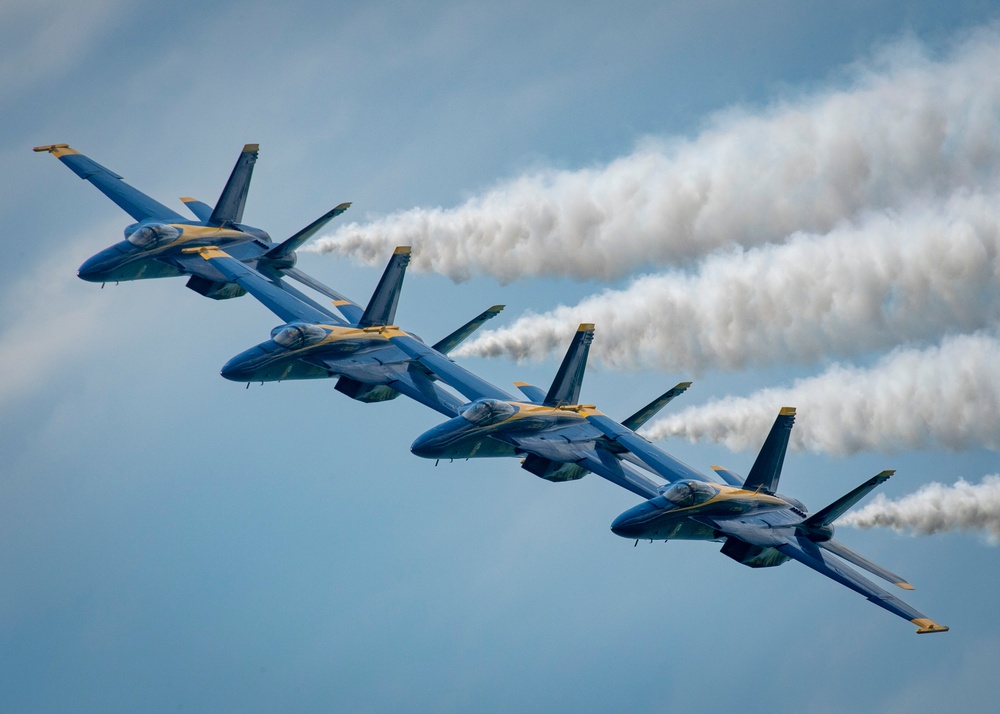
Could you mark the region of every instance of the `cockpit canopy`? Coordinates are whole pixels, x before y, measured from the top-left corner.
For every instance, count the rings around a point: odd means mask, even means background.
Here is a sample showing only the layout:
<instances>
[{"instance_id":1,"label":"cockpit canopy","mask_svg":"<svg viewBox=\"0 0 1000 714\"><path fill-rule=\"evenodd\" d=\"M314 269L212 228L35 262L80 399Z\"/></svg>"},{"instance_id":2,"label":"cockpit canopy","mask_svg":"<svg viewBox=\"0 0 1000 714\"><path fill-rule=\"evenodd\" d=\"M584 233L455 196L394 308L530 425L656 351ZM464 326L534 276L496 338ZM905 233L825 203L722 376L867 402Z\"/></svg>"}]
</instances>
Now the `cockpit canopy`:
<instances>
[{"instance_id":1,"label":"cockpit canopy","mask_svg":"<svg viewBox=\"0 0 1000 714\"><path fill-rule=\"evenodd\" d=\"M676 482L661 489L660 494L677 508L683 508L695 506L708 501L719 493L720 489L714 485L699 481L685 480Z\"/></svg>"},{"instance_id":2,"label":"cockpit canopy","mask_svg":"<svg viewBox=\"0 0 1000 714\"><path fill-rule=\"evenodd\" d=\"M271 333L272 340L280 346L286 349L296 349L314 344L324 339L327 335L327 331L316 325L301 323L292 323L287 325L276 327Z\"/></svg>"},{"instance_id":3,"label":"cockpit canopy","mask_svg":"<svg viewBox=\"0 0 1000 714\"><path fill-rule=\"evenodd\" d=\"M126 231L126 238L133 245L139 248L148 249L174 240L181 235L181 230L174 226L160 223L150 223L144 224L140 223L130 227Z\"/></svg>"},{"instance_id":4,"label":"cockpit canopy","mask_svg":"<svg viewBox=\"0 0 1000 714\"><path fill-rule=\"evenodd\" d=\"M517 412L517 408L504 401L492 399L482 399L474 402L461 412L461 416L473 424L480 426L485 426L503 421Z\"/></svg>"}]
</instances>

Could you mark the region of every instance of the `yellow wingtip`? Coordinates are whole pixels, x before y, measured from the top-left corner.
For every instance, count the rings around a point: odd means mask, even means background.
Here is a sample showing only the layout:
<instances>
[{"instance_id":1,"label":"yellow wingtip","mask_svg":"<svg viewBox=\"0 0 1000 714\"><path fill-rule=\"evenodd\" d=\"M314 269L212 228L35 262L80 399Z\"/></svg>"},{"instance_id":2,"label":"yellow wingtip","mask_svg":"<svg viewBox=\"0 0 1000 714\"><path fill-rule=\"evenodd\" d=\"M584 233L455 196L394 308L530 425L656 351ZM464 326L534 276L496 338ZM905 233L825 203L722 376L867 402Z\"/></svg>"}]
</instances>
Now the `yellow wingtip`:
<instances>
[{"instance_id":1,"label":"yellow wingtip","mask_svg":"<svg viewBox=\"0 0 1000 714\"><path fill-rule=\"evenodd\" d=\"M410 246L397 246L394 251L394 255L399 255L410 254L412 249Z\"/></svg>"},{"instance_id":2,"label":"yellow wingtip","mask_svg":"<svg viewBox=\"0 0 1000 714\"><path fill-rule=\"evenodd\" d=\"M578 328L578 332L594 331L595 327L595 323L581 323Z\"/></svg>"},{"instance_id":3,"label":"yellow wingtip","mask_svg":"<svg viewBox=\"0 0 1000 714\"><path fill-rule=\"evenodd\" d=\"M780 410L779 415L785 416L794 415L796 414L796 407L782 407Z\"/></svg>"},{"instance_id":4,"label":"yellow wingtip","mask_svg":"<svg viewBox=\"0 0 1000 714\"><path fill-rule=\"evenodd\" d=\"M904 590L910 591L915 590L914 586L913 586L907 582L904 581L895 583L896 586Z\"/></svg>"},{"instance_id":5,"label":"yellow wingtip","mask_svg":"<svg viewBox=\"0 0 1000 714\"><path fill-rule=\"evenodd\" d=\"M255 144L246 144L243 149L243 153L250 152L259 152L259 144L253 143Z\"/></svg>"},{"instance_id":6,"label":"yellow wingtip","mask_svg":"<svg viewBox=\"0 0 1000 714\"><path fill-rule=\"evenodd\" d=\"M918 625L917 634L923 634L945 632L949 630L950 627L941 625L928 618L918 618L911 620L911 623Z\"/></svg>"},{"instance_id":7,"label":"yellow wingtip","mask_svg":"<svg viewBox=\"0 0 1000 714\"><path fill-rule=\"evenodd\" d=\"M37 146L33 148L33 151L38 152L47 152L51 153L58 158L65 155L80 153L73 149L67 144L54 144L52 145Z\"/></svg>"}]
</instances>

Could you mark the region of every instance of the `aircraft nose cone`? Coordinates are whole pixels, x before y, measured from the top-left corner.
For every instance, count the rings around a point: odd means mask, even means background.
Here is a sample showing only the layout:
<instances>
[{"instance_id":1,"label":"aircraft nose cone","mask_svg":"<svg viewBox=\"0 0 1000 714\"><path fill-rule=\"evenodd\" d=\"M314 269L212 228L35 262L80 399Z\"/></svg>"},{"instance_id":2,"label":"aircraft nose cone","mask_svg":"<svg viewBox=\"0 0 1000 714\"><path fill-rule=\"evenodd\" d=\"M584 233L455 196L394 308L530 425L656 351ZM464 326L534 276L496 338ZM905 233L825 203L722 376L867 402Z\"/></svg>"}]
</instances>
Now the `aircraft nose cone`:
<instances>
[{"instance_id":1,"label":"aircraft nose cone","mask_svg":"<svg viewBox=\"0 0 1000 714\"><path fill-rule=\"evenodd\" d=\"M446 423L433 428L417 437L411 446L411 452L415 455L424 458L442 458L443 448L451 432L449 426L451 422Z\"/></svg>"},{"instance_id":2,"label":"aircraft nose cone","mask_svg":"<svg viewBox=\"0 0 1000 714\"><path fill-rule=\"evenodd\" d=\"M104 265L106 261L102 260L102 254L97 254L84 262L78 269L77 273L79 278L92 282L98 282L102 281L100 277L103 272Z\"/></svg>"},{"instance_id":3,"label":"aircraft nose cone","mask_svg":"<svg viewBox=\"0 0 1000 714\"><path fill-rule=\"evenodd\" d=\"M256 348L252 348L230 359L221 369L221 376L229 380L239 382L255 381L254 376L262 355Z\"/></svg>"},{"instance_id":4,"label":"aircraft nose cone","mask_svg":"<svg viewBox=\"0 0 1000 714\"><path fill-rule=\"evenodd\" d=\"M612 532L620 537L629 538L643 538L648 524L658 510L652 503L646 502L627 510L616 518L611 525Z\"/></svg>"},{"instance_id":5,"label":"aircraft nose cone","mask_svg":"<svg viewBox=\"0 0 1000 714\"><path fill-rule=\"evenodd\" d=\"M637 530L631 520L626 514L622 514L612 523L611 528L612 532L616 535L627 538L633 538L638 537Z\"/></svg>"},{"instance_id":6,"label":"aircraft nose cone","mask_svg":"<svg viewBox=\"0 0 1000 714\"><path fill-rule=\"evenodd\" d=\"M434 439L429 431L419 436L412 444L410 449L413 454L419 457L426 458L434 458Z\"/></svg>"}]
</instances>

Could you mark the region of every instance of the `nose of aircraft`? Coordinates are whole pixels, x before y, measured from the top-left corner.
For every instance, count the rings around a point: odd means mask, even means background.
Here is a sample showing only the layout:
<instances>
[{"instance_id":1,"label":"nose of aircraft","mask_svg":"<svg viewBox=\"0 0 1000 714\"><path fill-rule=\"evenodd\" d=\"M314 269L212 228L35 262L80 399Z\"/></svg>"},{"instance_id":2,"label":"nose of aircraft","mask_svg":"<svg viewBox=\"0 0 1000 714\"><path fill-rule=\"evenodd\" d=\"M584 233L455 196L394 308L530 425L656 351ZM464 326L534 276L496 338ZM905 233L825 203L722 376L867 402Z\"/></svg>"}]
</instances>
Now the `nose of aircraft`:
<instances>
[{"instance_id":1,"label":"nose of aircraft","mask_svg":"<svg viewBox=\"0 0 1000 714\"><path fill-rule=\"evenodd\" d=\"M441 455L441 448L445 437L450 431L449 427L450 421L433 428L417 437L411 446L411 452L415 455L424 458L439 458Z\"/></svg>"},{"instance_id":2,"label":"nose of aircraft","mask_svg":"<svg viewBox=\"0 0 1000 714\"><path fill-rule=\"evenodd\" d=\"M228 361L221 369L221 376L232 381L241 382L254 381L255 373L262 359L267 355L260 347L253 347L237 355Z\"/></svg>"},{"instance_id":3,"label":"nose of aircraft","mask_svg":"<svg viewBox=\"0 0 1000 714\"><path fill-rule=\"evenodd\" d=\"M611 529L614 534L626 538L639 538L643 537L648 522L653 514L659 510L651 503L645 502L626 511L617 517L611 525Z\"/></svg>"},{"instance_id":4,"label":"nose of aircraft","mask_svg":"<svg viewBox=\"0 0 1000 714\"><path fill-rule=\"evenodd\" d=\"M108 278L109 273L117 264L122 256L122 252L113 246L101 251L85 261L78 269L78 277L84 280L92 282L105 282Z\"/></svg>"}]
</instances>

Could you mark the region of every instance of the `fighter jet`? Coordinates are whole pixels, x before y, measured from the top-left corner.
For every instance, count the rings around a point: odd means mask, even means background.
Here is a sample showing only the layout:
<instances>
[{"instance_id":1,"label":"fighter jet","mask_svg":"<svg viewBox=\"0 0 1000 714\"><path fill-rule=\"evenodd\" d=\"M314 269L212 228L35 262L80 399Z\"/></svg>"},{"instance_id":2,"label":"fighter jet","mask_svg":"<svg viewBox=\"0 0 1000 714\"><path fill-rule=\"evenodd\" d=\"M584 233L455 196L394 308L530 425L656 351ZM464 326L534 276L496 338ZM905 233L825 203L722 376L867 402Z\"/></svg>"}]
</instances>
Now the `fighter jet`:
<instances>
[{"instance_id":1,"label":"fighter jet","mask_svg":"<svg viewBox=\"0 0 1000 714\"><path fill-rule=\"evenodd\" d=\"M594 328L593 324L581 324L547 393L531 385L515 383L528 400L519 400L495 387L488 391L467 379L462 371L449 364L438 364L427 358L423 361L442 380L473 401L462 409L457 416L419 436L412 444L411 451L418 456L433 459L456 459L521 456L524 470L551 481L575 480L592 471L646 499L656 494L660 484L622 461L628 461L641 468L672 475L677 471L696 481L704 478L633 432L691 385L689 381L680 383L619 424L603 414L593 405L579 404L579 395Z\"/></svg>"},{"instance_id":2,"label":"fighter jet","mask_svg":"<svg viewBox=\"0 0 1000 714\"><path fill-rule=\"evenodd\" d=\"M851 563L906 590L914 589L904 579L859 555L834 539L834 521L877 486L887 480L894 472L884 471L812 515L799 500L776 493L795 412L795 408L785 407L780 412L746 480L721 467L712 467L728 485L710 483L705 479L691 479L679 472L669 485L659 488L657 494L620 515L610 527L615 534L630 539L670 539L723 541L722 553L749 567L772 567L794 559L863 595L875 604L916 624L918 633L936 633L948 630L880 587L843 562Z\"/></svg>"},{"instance_id":3,"label":"fighter jet","mask_svg":"<svg viewBox=\"0 0 1000 714\"><path fill-rule=\"evenodd\" d=\"M430 354L453 365L445 355L503 309L502 305L490 307L431 347L424 345L419 337L405 332L393 324L405 270L410 260L410 247L397 247L365 309L344 297L333 304L343 317L320 305L304 301L282 289L218 247L189 248L188 253L209 264L229 281L250 293L286 323L273 329L270 339L237 355L222 368L222 376L233 381L258 382L339 377L335 388L354 399L364 402L386 401L402 393L448 416L457 414L464 401L434 383L435 375L412 355ZM483 382L469 372L467 377L475 383Z\"/></svg>"},{"instance_id":4,"label":"fighter jet","mask_svg":"<svg viewBox=\"0 0 1000 714\"><path fill-rule=\"evenodd\" d=\"M136 221L124 229L125 239L91 257L79 267L78 276L86 281L103 283L189 275L187 287L212 299L228 299L246 294L243 289L227 280L203 260L184 252L186 248L201 246L224 246L231 256L251 266L272 280L288 276L335 300L343 297L295 268L296 250L333 218L347 210L351 203L341 203L281 243L274 243L265 231L241 223L254 165L258 155L258 144L248 144L244 147L215 207L189 197L181 199L198 220L188 219L125 183L119 175L64 144L34 147L34 151L51 153L81 178L90 182ZM280 287L295 292L302 300L310 299L284 283Z\"/></svg>"}]
</instances>

